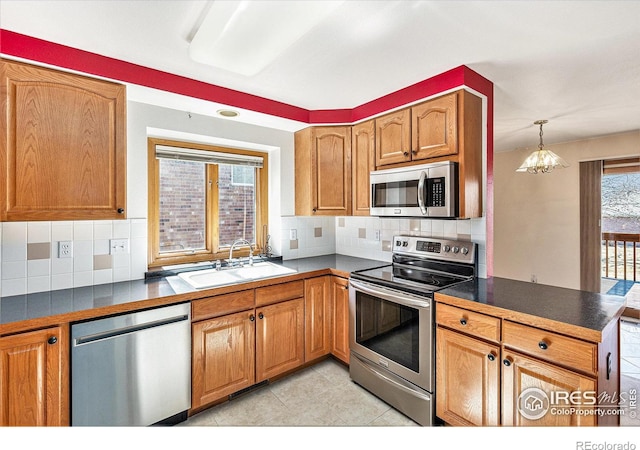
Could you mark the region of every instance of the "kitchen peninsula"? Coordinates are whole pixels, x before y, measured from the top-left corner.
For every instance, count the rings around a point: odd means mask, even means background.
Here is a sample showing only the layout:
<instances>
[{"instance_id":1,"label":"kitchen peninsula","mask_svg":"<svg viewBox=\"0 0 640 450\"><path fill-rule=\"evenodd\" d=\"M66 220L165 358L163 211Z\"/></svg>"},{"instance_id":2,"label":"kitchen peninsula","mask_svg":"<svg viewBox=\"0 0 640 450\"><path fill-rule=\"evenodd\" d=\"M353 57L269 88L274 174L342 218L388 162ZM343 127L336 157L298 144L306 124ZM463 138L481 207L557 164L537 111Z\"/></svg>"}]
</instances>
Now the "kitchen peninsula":
<instances>
[{"instance_id":1,"label":"kitchen peninsula","mask_svg":"<svg viewBox=\"0 0 640 450\"><path fill-rule=\"evenodd\" d=\"M550 426L590 425L618 425L618 415L596 416L597 407L618 408L615 397L620 393L619 320L625 308L625 298L499 278L475 279L435 293L437 333L436 367L438 388L437 415L447 423L461 425L527 425ZM529 387L546 391L597 392L598 399L609 398L606 405L584 404L583 414L531 416L522 413L521 396Z\"/></svg>"}]
</instances>

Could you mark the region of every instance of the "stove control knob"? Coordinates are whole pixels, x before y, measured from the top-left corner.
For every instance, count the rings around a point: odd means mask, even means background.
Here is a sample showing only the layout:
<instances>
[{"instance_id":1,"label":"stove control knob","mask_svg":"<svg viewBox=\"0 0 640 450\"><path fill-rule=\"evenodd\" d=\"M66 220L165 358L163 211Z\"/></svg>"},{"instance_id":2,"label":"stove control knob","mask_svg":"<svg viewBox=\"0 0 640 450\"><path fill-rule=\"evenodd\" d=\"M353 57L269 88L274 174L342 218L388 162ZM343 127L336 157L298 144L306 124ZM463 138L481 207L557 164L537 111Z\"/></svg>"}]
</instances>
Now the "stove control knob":
<instances>
[{"instance_id":1,"label":"stove control knob","mask_svg":"<svg viewBox=\"0 0 640 450\"><path fill-rule=\"evenodd\" d=\"M459 251L460 250L459 247L455 246L452 249L453 253L457 254Z\"/></svg>"},{"instance_id":2,"label":"stove control knob","mask_svg":"<svg viewBox=\"0 0 640 450\"><path fill-rule=\"evenodd\" d=\"M408 245L408 241L404 241L402 244L403 247L407 247Z\"/></svg>"},{"instance_id":3,"label":"stove control knob","mask_svg":"<svg viewBox=\"0 0 640 450\"><path fill-rule=\"evenodd\" d=\"M401 241L397 240L395 243L396 247L400 247L402 245Z\"/></svg>"},{"instance_id":4,"label":"stove control knob","mask_svg":"<svg viewBox=\"0 0 640 450\"><path fill-rule=\"evenodd\" d=\"M444 248L444 252L447 253L451 250L451 247L449 245L445 245Z\"/></svg>"},{"instance_id":5,"label":"stove control knob","mask_svg":"<svg viewBox=\"0 0 640 450\"><path fill-rule=\"evenodd\" d=\"M463 255L467 255L469 253L469 249L465 247L462 247L461 251Z\"/></svg>"}]
</instances>

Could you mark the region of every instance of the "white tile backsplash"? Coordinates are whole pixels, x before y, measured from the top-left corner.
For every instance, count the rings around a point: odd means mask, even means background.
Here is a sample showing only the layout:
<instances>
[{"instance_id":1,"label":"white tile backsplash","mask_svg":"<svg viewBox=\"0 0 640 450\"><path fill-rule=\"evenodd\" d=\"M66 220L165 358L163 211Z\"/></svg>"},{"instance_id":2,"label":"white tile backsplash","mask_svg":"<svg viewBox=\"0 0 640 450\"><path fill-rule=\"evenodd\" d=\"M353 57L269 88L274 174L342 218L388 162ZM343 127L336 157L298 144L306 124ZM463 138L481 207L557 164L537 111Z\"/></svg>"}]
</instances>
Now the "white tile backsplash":
<instances>
[{"instance_id":1,"label":"white tile backsplash","mask_svg":"<svg viewBox=\"0 0 640 450\"><path fill-rule=\"evenodd\" d=\"M479 252L478 275L486 279L486 222L484 218L469 220L408 219L404 219L369 217L340 217L337 222L344 225L335 227L336 238L336 253L357 257L361 257L385 261L391 261L391 249L393 237L400 234L417 235L429 237L471 240L478 244ZM380 240L375 239L375 230L380 230ZM363 238L361 232L361 228L367 230Z\"/></svg>"},{"instance_id":2,"label":"white tile backsplash","mask_svg":"<svg viewBox=\"0 0 640 450\"><path fill-rule=\"evenodd\" d=\"M51 241L51 222L28 222L27 225L27 243L42 243Z\"/></svg>"},{"instance_id":3,"label":"white tile backsplash","mask_svg":"<svg viewBox=\"0 0 640 450\"><path fill-rule=\"evenodd\" d=\"M147 268L147 219L129 219L120 221L0 222L0 295L7 296L139 279L143 279ZM479 277L486 277L486 219L452 220L363 217L306 217L288 216L281 218L280 229L284 244L281 249L273 249L274 254L281 254L284 259L311 257L334 253L383 261L391 261L391 242L394 235L409 234L440 238L444 237L470 239L479 245ZM114 255L110 269L93 270L93 256L109 254L109 242L111 238L130 239L130 253ZM51 242L51 258L27 261L27 243ZM57 243L62 240L73 241L73 258L58 258ZM290 248L288 238L291 229L296 229L298 236L298 248ZM375 236L379 230L379 241Z\"/></svg>"},{"instance_id":4,"label":"white tile backsplash","mask_svg":"<svg viewBox=\"0 0 640 450\"><path fill-rule=\"evenodd\" d=\"M128 219L119 221L6 222L0 223L0 296L7 296L85 286L144 278L147 267L147 219ZM114 255L112 267L94 271L93 265L94 255L109 255L109 242L111 238L130 239L130 253ZM28 260L27 244L50 242L51 247L50 258ZM73 241L73 258L58 258L58 241Z\"/></svg>"}]
</instances>

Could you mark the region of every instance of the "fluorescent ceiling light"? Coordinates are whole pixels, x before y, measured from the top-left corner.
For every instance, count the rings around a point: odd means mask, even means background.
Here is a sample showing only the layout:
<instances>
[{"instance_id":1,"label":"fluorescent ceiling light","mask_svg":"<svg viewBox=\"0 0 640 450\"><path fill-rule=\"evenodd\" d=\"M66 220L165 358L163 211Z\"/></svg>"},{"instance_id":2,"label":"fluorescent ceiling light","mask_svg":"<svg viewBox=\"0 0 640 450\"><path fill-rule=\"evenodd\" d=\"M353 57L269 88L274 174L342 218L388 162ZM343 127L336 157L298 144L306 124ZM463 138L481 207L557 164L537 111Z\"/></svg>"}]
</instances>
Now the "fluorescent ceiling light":
<instances>
[{"instance_id":1,"label":"fluorescent ceiling light","mask_svg":"<svg viewBox=\"0 0 640 450\"><path fill-rule=\"evenodd\" d=\"M309 31L340 5L344 1L231 1L215 0L191 42L189 50L190 57L195 61L247 76L255 75L270 63L287 48Z\"/></svg>"}]
</instances>

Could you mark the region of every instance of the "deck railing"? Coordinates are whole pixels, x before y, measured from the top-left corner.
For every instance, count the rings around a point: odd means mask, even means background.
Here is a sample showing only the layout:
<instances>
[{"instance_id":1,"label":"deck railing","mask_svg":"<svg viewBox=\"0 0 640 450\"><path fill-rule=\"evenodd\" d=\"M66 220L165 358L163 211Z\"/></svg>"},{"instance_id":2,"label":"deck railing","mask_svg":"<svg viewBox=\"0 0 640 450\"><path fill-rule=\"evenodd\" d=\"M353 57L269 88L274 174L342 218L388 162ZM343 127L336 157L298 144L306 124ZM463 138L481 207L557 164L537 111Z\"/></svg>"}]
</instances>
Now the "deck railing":
<instances>
[{"instance_id":1,"label":"deck railing","mask_svg":"<svg viewBox=\"0 0 640 450\"><path fill-rule=\"evenodd\" d=\"M605 277L627 280L632 280L635 282L640 280L640 234L626 233L602 233L602 237L603 253L602 257L603 265L603 273Z\"/></svg>"}]
</instances>

